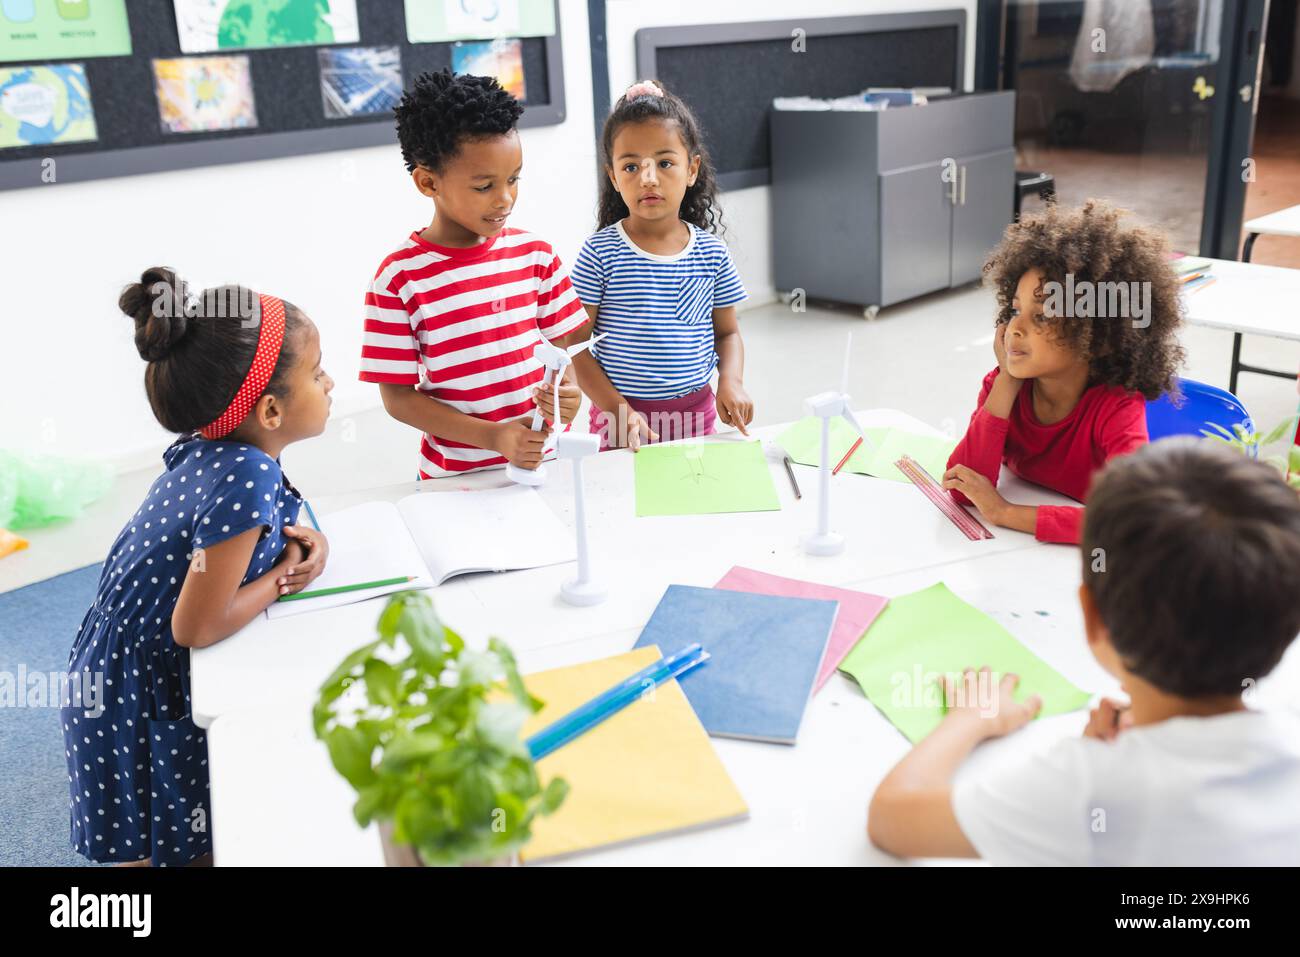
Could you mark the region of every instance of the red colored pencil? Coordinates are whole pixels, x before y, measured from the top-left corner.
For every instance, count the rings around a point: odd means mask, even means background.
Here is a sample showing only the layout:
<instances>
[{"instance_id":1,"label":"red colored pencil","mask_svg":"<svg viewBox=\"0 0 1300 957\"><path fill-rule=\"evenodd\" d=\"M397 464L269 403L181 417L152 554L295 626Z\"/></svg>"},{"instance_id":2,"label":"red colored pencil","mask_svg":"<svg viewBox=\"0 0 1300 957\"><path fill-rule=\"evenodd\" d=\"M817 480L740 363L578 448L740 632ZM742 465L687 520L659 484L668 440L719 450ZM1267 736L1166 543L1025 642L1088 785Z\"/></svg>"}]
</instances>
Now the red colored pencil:
<instances>
[{"instance_id":1,"label":"red colored pencil","mask_svg":"<svg viewBox=\"0 0 1300 957\"><path fill-rule=\"evenodd\" d=\"M838 473L862 444L862 439L860 436L853 444L836 466L834 468L832 474L834 475Z\"/></svg>"}]
</instances>

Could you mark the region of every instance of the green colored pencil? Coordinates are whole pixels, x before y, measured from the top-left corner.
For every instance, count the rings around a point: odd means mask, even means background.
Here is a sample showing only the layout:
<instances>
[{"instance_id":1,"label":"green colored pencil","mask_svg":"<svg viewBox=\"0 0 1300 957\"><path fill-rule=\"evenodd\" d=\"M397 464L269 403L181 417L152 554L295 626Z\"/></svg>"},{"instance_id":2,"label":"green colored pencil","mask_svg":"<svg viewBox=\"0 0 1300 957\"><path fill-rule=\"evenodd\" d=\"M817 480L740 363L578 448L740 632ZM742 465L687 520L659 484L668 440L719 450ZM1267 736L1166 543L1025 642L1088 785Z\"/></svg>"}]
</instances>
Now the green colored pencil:
<instances>
[{"instance_id":1,"label":"green colored pencil","mask_svg":"<svg viewBox=\"0 0 1300 957\"><path fill-rule=\"evenodd\" d=\"M300 592L294 594L278 596L278 601L290 601L317 597L400 584L415 580L417 576L403 576L387 579Z\"/></svg>"}]
</instances>

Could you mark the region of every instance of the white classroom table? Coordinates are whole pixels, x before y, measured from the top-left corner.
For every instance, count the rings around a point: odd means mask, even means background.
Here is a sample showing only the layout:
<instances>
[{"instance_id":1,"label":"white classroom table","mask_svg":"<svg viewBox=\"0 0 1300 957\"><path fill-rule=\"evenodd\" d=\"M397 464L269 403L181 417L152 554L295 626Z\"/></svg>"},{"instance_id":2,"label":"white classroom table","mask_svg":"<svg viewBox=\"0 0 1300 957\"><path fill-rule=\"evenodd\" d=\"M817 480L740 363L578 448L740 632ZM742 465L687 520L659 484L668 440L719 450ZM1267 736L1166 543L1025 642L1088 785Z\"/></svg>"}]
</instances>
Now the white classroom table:
<instances>
[{"instance_id":1,"label":"white classroom table","mask_svg":"<svg viewBox=\"0 0 1300 957\"><path fill-rule=\"evenodd\" d=\"M438 610L468 641L481 646L493 634L508 640L526 673L628 651L669 583L713 585L733 564L891 595L941 581L1002 620L1033 649L1083 687L1101 691L1109 682L1083 648L1075 596L1080 571L1077 548L1037 543L1031 535L998 528L990 541L969 542L911 485L843 473L833 480L832 525L848 537L845 553L832 559L804 556L798 541L816 522L816 469L795 465L804 499L795 501L774 439L786 426L755 430L763 442L782 508L779 512L635 518L631 452L609 452L587 460L585 471L593 563L611 592L604 606L574 609L558 599L558 585L573 573L572 564L497 575L466 576L432 591ZM310 731L310 709L320 683L347 653L371 639L382 599L271 621L261 618L233 637L191 655L192 710L197 723L208 728L217 864L380 864L378 836L358 830L349 814L353 796ZM752 810L746 822L579 856L573 863L890 863L892 859L868 847L863 830L867 795L908 744L847 679L835 675L810 707L796 747L716 739L714 744ZM361 501L399 498L414 491L496 487L508 481L497 471L349 494L315 504L327 528L329 512ZM567 526L573 521L570 468L554 464L542 495ZM1002 485L1012 499L1029 504L1064 504L1063 497L1004 476ZM937 431L893 409L859 413L864 426L898 425L933 433ZM1025 737L1077 733L1085 717L1077 714L1037 723ZM736 432L712 440L737 441Z\"/></svg>"},{"instance_id":2,"label":"white classroom table","mask_svg":"<svg viewBox=\"0 0 1300 957\"><path fill-rule=\"evenodd\" d=\"M1188 323L1232 332L1234 337L1228 391L1235 394L1239 372L1243 371L1295 380L1297 372L1272 370L1240 362L1242 335L1247 334L1300 342L1300 270L1289 268L1226 260L1210 259L1209 271L1217 281L1205 287L1182 291Z\"/></svg>"},{"instance_id":3,"label":"white classroom table","mask_svg":"<svg viewBox=\"0 0 1300 957\"><path fill-rule=\"evenodd\" d=\"M556 863L605 866L714 865L887 865L901 863L870 845L865 834L866 806L877 783L911 745L867 700L852 680L837 673L811 702L794 747L714 737L715 749L750 808L747 820L580 854ZM216 718L208 733L215 862L221 866L292 865L381 866L384 860L376 826L360 830L350 813L356 795L331 766L326 749L312 734L309 707L245 709ZM851 587L893 597L943 580L962 597L991 614L1034 651L1079 686L1097 693L1114 692L1114 681L1097 666L1086 649L1076 595L1080 572L1080 554L1074 547L1044 546L1031 550L1008 551L846 583ZM1085 711L1038 721L1013 737L980 746L960 774L1079 733L1088 716ZM527 673L626 652L639 630L630 630L520 652L520 667Z\"/></svg>"},{"instance_id":4,"label":"white classroom table","mask_svg":"<svg viewBox=\"0 0 1300 957\"><path fill-rule=\"evenodd\" d=\"M785 425L756 429L752 437L762 440L781 506L781 511L639 518L635 516L632 452L609 451L586 460L584 467L591 556L594 570L610 592L607 602L591 608L573 608L559 598L560 585L575 574L571 564L500 574L463 576L430 591L439 614L469 641L484 645L490 636L502 637L517 653L619 631L640 632L669 583L712 586L735 564L833 585L1005 551L1042 547L1031 535L998 527L992 540L970 542L912 485L841 472L832 482L832 526L848 537L845 552L835 557L810 557L801 552L800 537L816 527L817 469L794 466L804 498L796 502L774 439ZM244 708L296 702L308 710L320 684L346 654L372 639L381 599L269 621L263 615L236 635L191 655L191 707L195 723L206 728L217 716ZM490 488L510 484L501 469L468 476L408 483L321 499L312 503L327 530L329 512L365 501L398 499L419 490L430 495L457 488ZM565 525L572 527L573 500L570 465L550 463L550 477L540 494ZM1060 504L1069 500L1004 474L1002 486L1012 500L1027 504ZM859 412L864 427L897 425L934 434L942 433L893 409ZM713 438L721 442L743 440L731 431Z\"/></svg>"},{"instance_id":5,"label":"white classroom table","mask_svg":"<svg viewBox=\"0 0 1300 957\"><path fill-rule=\"evenodd\" d=\"M1243 262L1250 262L1255 242L1260 235L1272 235L1288 237L1300 237L1300 205L1295 205L1249 220L1243 224L1243 230L1247 235L1244 245L1241 258Z\"/></svg>"}]
</instances>

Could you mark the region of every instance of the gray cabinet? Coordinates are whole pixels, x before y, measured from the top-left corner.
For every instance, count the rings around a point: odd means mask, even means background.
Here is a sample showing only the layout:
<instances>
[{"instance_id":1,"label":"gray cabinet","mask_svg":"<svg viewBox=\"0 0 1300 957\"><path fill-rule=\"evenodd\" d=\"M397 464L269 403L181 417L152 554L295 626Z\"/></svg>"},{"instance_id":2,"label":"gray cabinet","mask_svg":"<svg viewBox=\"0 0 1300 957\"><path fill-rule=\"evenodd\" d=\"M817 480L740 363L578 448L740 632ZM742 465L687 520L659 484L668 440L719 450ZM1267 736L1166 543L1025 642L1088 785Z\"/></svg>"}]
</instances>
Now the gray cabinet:
<instances>
[{"instance_id":1,"label":"gray cabinet","mask_svg":"<svg viewBox=\"0 0 1300 957\"><path fill-rule=\"evenodd\" d=\"M776 111L772 113L772 207L776 287L783 291L803 290L807 296L880 307L978 279L984 259L1012 218L1014 206L1013 91L940 98L925 105L874 112L810 112Z\"/></svg>"}]
</instances>

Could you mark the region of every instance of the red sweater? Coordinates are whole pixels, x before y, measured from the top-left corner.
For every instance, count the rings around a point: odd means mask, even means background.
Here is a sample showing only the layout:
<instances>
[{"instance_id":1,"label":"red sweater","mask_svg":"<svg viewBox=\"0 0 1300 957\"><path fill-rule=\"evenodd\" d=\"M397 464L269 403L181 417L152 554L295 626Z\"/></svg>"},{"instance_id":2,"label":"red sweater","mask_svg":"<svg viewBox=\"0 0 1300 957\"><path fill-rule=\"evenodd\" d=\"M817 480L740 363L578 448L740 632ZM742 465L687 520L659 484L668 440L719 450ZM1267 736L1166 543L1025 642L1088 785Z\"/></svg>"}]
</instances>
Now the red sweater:
<instances>
[{"instance_id":1,"label":"red sweater","mask_svg":"<svg viewBox=\"0 0 1300 957\"><path fill-rule=\"evenodd\" d=\"M996 485L1003 461L1019 477L1084 502L1093 473L1110 459L1133 451L1147 443L1146 404L1142 396L1117 387L1096 385L1085 390L1075 408L1060 422L1044 426L1037 421L1032 406L1032 381L1020 389L1008 419L994 416L983 407L998 373L996 368L985 377L967 432L952 454L947 465L963 464L981 473ZM1084 508L1072 506L1038 506L1034 537L1045 542L1080 543ZM961 504L970 504L959 491L950 492Z\"/></svg>"}]
</instances>

